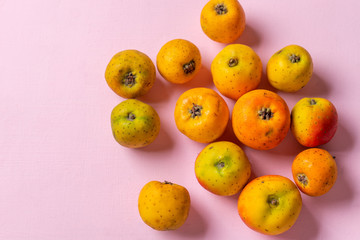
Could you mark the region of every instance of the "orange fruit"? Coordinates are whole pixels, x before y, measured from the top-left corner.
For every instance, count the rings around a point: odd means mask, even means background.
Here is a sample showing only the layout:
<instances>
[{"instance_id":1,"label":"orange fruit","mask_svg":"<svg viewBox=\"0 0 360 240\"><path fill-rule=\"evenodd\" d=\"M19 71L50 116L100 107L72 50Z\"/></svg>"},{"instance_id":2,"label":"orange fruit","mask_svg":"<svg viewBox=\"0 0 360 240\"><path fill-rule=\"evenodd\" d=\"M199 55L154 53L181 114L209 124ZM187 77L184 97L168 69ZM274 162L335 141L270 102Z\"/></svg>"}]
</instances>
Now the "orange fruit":
<instances>
[{"instance_id":1,"label":"orange fruit","mask_svg":"<svg viewBox=\"0 0 360 240\"><path fill-rule=\"evenodd\" d=\"M191 139L198 142L205 143L209 143L215 140L221 136L225 130L229 119L229 110L227 105L223 98L218 93L211 89L207 88L193 88L183 93L178 99L176 103L174 115L176 125L179 131Z\"/></svg>"},{"instance_id":2,"label":"orange fruit","mask_svg":"<svg viewBox=\"0 0 360 240\"><path fill-rule=\"evenodd\" d=\"M201 57L199 49L191 42L183 39L175 39L170 41L163 45L158 54L156 61L158 70L162 77L168 81L172 83L178 84L182 84L187 82L193 79L201 69Z\"/></svg>"},{"instance_id":3,"label":"orange fruit","mask_svg":"<svg viewBox=\"0 0 360 240\"><path fill-rule=\"evenodd\" d=\"M232 99L236 100L245 93L255 89L260 83L262 71L262 64L260 59L253 49L245 45L239 44L230 44L218 53L212 62L211 67L211 71L214 84L221 94Z\"/></svg>"},{"instance_id":4,"label":"orange fruit","mask_svg":"<svg viewBox=\"0 0 360 240\"><path fill-rule=\"evenodd\" d=\"M233 42L240 37L243 32L245 28L245 13L240 3L236 0L210 0L203 8L201 12L200 21L203 32L211 39L218 42L225 43L229 43Z\"/></svg>"},{"instance_id":5,"label":"orange fruit","mask_svg":"<svg viewBox=\"0 0 360 240\"><path fill-rule=\"evenodd\" d=\"M235 104L232 115L232 123L234 132L237 138L244 144L252 148L260 150L267 150L276 147L284 139L288 132L290 127L290 114L289 109L285 101L277 94L268 90L258 89L249 92L240 97Z\"/></svg>"},{"instance_id":6,"label":"orange fruit","mask_svg":"<svg viewBox=\"0 0 360 240\"><path fill-rule=\"evenodd\" d=\"M295 182L299 189L304 193L310 196L318 196L322 195L326 193L332 188L336 181L337 177L337 166L335 161L332 155L327 151L323 149L317 148L311 148L303 151L298 154L295 158L292 164L292 174Z\"/></svg>"}]
</instances>

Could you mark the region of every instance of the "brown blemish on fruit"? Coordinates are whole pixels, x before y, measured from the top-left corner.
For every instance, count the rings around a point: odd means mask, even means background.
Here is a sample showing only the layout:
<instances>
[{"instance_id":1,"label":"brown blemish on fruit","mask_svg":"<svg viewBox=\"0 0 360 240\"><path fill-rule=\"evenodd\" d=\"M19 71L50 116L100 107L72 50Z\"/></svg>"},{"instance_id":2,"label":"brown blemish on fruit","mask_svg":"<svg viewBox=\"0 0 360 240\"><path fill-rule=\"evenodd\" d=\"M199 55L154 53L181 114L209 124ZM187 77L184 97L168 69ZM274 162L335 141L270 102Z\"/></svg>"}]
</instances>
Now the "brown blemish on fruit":
<instances>
[{"instance_id":1,"label":"brown blemish on fruit","mask_svg":"<svg viewBox=\"0 0 360 240\"><path fill-rule=\"evenodd\" d=\"M305 186L308 184L308 179L306 175L302 173L297 175L297 180L302 184Z\"/></svg>"},{"instance_id":2,"label":"brown blemish on fruit","mask_svg":"<svg viewBox=\"0 0 360 240\"><path fill-rule=\"evenodd\" d=\"M215 10L218 15L222 15L227 13L228 11L227 7L222 3L219 4L218 3L215 7Z\"/></svg>"},{"instance_id":3,"label":"brown blemish on fruit","mask_svg":"<svg viewBox=\"0 0 360 240\"><path fill-rule=\"evenodd\" d=\"M200 105L196 105L198 104L193 103L193 107L189 110L190 115L191 113L191 118L195 118L197 116L201 116L201 114L202 106Z\"/></svg>"},{"instance_id":4,"label":"brown blemish on fruit","mask_svg":"<svg viewBox=\"0 0 360 240\"><path fill-rule=\"evenodd\" d=\"M259 115L260 119L265 120L270 120L274 115L274 113L270 110L272 109L268 108L262 107L258 112L258 117Z\"/></svg>"},{"instance_id":5,"label":"brown blemish on fruit","mask_svg":"<svg viewBox=\"0 0 360 240\"><path fill-rule=\"evenodd\" d=\"M135 82L136 74L131 73L133 72L127 72L129 73L125 74L125 76L122 82L125 86L130 87L130 88L135 85L136 81Z\"/></svg>"},{"instance_id":6,"label":"brown blemish on fruit","mask_svg":"<svg viewBox=\"0 0 360 240\"><path fill-rule=\"evenodd\" d=\"M228 65L229 67L233 67L237 65L238 65L238 59L236 58L231 58L229 61Z\"/></svg>"},{"instance_id":7,"label":"brown blemish on fruit","mask_svg":"<svg viewBox=\"0 0 360 240\"><path fill-rule=\"evenodd\" d=\"M273 131L273 129L271 129L265 133L265 136L269 136Z\"/></svg>"},{"instance_id":8,"label":"brown blemish on fruit","mask_svg":"<svg viewBox=\"0 0 360 240\"><path fill-rule=\"evenodd\" d=\"M183 65L183 70L185 74L189 74L195 71L195 62L196 61L192 60L191 61Z\"/></svg>"},{"instance_id":9,"label":"brown blemish on fruit","mask_svg":"<svg viewBox=\"0 0 360 240\"><path fill-rule=\"evenodd\" d=\"M293 63L296 63L300 61L300 56L298 55L292 54L289 56L289 60Z\"/></svg>"}]
</instances>

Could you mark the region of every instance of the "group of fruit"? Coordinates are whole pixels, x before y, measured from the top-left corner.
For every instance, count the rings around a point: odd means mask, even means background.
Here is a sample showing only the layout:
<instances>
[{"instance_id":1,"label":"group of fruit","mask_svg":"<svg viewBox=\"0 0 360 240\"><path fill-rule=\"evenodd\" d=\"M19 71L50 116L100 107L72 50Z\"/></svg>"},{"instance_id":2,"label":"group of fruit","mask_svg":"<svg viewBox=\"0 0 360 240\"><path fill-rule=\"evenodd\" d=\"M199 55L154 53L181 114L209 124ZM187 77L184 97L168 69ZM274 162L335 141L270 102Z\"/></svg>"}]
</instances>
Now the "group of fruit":
<instances>
[{"instance_id":1,"label":"group of fruit","mask_svg":"<svg viewBox=\"0 0 360 240\"><path fill-rule=\"evenodd\" d=\"M258 55L248 46L240 44L229 44L212 60L211 69L214 85L220 93L208 88L193 88L184 92L176 102L174 116L176 125L179 131L194 141L208 144L198 155L195 162L195 175L200 185L214 194L225 196L234 195L241 191L238 201L238 212L244 223L252 229L265 234L279 234L291 228L299 215L302 205L302 200L299 190L310 196L319 196L329 191L336 181L337 169L335 161L328 151L316 147L330 141L337 130L337 113L333 104L325 98L302 98L290 112L286 102L276 93L268 90L256 89L260 82L262 71L262 64ZM156 72L154 64L148 56L136 50L126 50L116 54L110 61L106 69L105 78L111 89L123 98L131 98L122 102L114 108L111 114L111 125L114 137L118 143L125 147L136 148L147 146L155 140L160 130L160 118L153 107L134 98L144 95L151 89L154 83ZM139 195L138 205L140 216L146 224L157 230L178 229L186 220L190 206L190 196L185 187L169 182L152 181L145 185ZM276 175L261 176L249 182L251 171L251 165L244 151L236 144L226 141L216 141L224 132L230 118L229 108L220 94L236 101L231 116L233 131L240 142L249 147L259 150L267 150L278 146L290 129L300 144L309 148L298 154L292 163L292 172L295 184L288 178ZM269 83L277 90L288 92L296 92L305 86L312 76L313 66L310 54L302 47L295 45L290 45L278 51L271 57L267 64L266 72ZM232 43L241 35L245 28L245 15L243 9L237 0L211 0L203 7L200 20L203 31L212 40L223 43ZM176 39L165 44L158 53L156 60L157 69L163 78L174 84L181 84L189 81L195 77L201 68L201 55L197 47L188 40Z\"/></svg>"}]
</instances>

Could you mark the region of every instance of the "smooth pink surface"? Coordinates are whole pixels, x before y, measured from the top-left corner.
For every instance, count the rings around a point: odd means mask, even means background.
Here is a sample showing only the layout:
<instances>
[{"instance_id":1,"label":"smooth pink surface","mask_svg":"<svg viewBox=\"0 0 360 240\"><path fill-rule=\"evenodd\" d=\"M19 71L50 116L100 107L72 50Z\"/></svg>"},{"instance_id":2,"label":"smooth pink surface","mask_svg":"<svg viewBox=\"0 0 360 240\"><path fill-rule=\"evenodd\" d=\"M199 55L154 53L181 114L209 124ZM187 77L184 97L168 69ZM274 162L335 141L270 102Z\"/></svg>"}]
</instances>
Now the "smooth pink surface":
<instances>
[{"instance_id":1,"label":"smooth pink surface","mask_svg":"<svg viewBox=\"0 0 360 240\"><path fill-rule=\"evenodd\" d=\"M337 183L330 192L320 197L312 198L302 194L304 206L298 220L291 230L276 237L262 235L247 228L237 213L237 196L221 197L209 193L198 184L194 174L194 162L197 155L205 145L191 141L177 130L173 117L174 104L181 93L193 87L203 86L215 89L211 79L210 64L215 55L225 46L208 39L201 29L199 17L206 0L159 0L155 1L93 0L82 1L12 0L0 0L0 240L49 240L192 239L358 239L360 206L359 145L359 71L360 1L331 1L241 0L247 17L247 28L237 42L251 46L262 59L264 69L269 58L276 51L289 44L300 44L311 53L314 63L314 74L309 84L296 94L279 93L287 102L290 109L303 97L326 97L335 104L339 115L339 128L332 142L322 146L336 156L339 171ZM113 107L123 100L112 92L105 82L104 73L107 63L114 54L124 49L136 49L145 53L155 62L157 53L163 44L175 38L183 38L191 41L199 47L203 60L203 67L199 75L190 83L183 85L174 85L167 82L158 74L154 88L140 100L150 104L158 111L162 122L161 132L153 144L143 149L126 149L115 142L111 133L109 116ZM137 200L140 189L150 180L168 180L184 186L189 190L192 202L189 218L179 230L168 232L156 232L143 223L137 211ZM278 174L291 178L291 163L296 154L303 150L290 133L278 147L269 151L257 151L243 146L237 140L229 127L221 140L229 140L240 144L250 159L256 175ZM260 87L272 90L264 76ZM231 110L235 101L225 98Z\"/></svg>"}]
</instances>

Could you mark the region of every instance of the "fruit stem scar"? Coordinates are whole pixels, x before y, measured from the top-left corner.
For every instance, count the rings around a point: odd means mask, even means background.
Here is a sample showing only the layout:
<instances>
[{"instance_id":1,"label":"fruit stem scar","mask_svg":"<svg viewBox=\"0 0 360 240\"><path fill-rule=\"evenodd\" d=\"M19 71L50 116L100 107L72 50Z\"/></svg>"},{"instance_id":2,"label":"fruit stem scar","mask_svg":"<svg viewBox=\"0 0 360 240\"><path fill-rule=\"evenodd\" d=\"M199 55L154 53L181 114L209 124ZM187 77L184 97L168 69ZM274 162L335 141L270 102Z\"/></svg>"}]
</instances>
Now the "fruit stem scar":
<instances>
[{"instance_id":1,"label":"fruit stem scar","mask_svg":"<svg viewBox=\"0 0 360 240\"><path fill-rule=\"evenodd\" d=\"M310 99L310 105L315 105L317 103L314 99Z\"/></svg>"},{"instance_id":2,"label":"fruit stem scar","mask_svg":"<svg viewBox=\"0 0 360 240\"><path fill-rule=\"evenodd\" d=\"M293 54L292 53L289 57L289 59L292 63L296 63L300 61L300 56Z\"/></svg>"},{"instance_id":3,"label":"fruit stem scar","mask_svg":"<svg viewBox=\"0 0 360 240\"><path fill-rule=\"evenodd\" d=\"M194 103L193 104L193 105L191 109L189 111L190 115L191 113L191 118L195 118L197 116L201 116L201 114L202 106L198 105Z\"/></svg>"},{"instance_id":4,"label":"fruit stem scar","mask_svg":"<svg viewBox=\"0 0 360 240\"><path fill-rule=\"evenodd\" d=\"M215 165L219 170L225 167L225 163L221 161L219 162L215 164L217 165Z\"/></svg>"},{"instance_id":5,"label":"fruit stem scar","mask_svg":"<svg viewBox=\"0 0 360 240\"><path fill-rule=\"evenodd\" d=\"M258 117L259 115L260 119L265 120L270 120L274 115L274 113L270 110L272 109L268 108L262 107L258 112Z\"/></svg>"},{"instance_id":6,"label":"fruit stem scar","mask_svg":"<svg viewBox=\"0 0 360 240\"><path fill-rule=\"evenodd\" d=\"M308 183L308 179L306 175L302 173L300 174L298 174L297 177L298 181L304 185L305 187Z\"/></svg>"},{"instance_id":7,"label":"fruit stem scar","mask_svg":"<svg viewBox=\"0 0 360 240\"><path fill-rule=\"evenodd\" d=\"M233 67L237 65L238 65L238 59L236 58L231 58L229 61L228 65L229 67Z\"/></svg>"},{"instance_id":8,"label":"fruit stem scar","mask_svg":"<svg viewBox=\"0 0 360 240\"><path fill-rule=\"evenodd\" d=\"M128 72L125 76L122 82L125 86L131 87L136 84L135 83L136 74L131 73L133 72Z\"/></svg>"},{"instance_id":9,"label":"fruit stem scar","mask_svg":"<svg viewBox=\"0 0 360 240\"><path fill-rule=\"evenodd\" d=\"M191 61L183 65L183 70L185 74L187 74L192 73L195 69L195 62L196 61L192 60Z\"/></svg>"},{"instance_id":10,"label":"fruit stem scar","mask_svg":"<svg viewBox=\"0 0 360 240\"><path fill-rule=\"evenodd\" d=\"M173 183L165 180L164 183L165 184L173 185Z\"/></svg>"},{"instance_id":11,"label":"fruit stem scar","mask_svg":"<svg viewBox=\"0 0 360 240\"><path fill-rule=\"evenodd\" d=\"M215 10L218 15L222 15L227 13L228 11L228 10L224 4L222 3L220 3L215 6Z\"/></svg>"},{"instance_id":12,"label":"fruit stem scar","mask_svg":"<svg viewBox=\"0 0 360 240\"><path fill-rule=\"evenodd\" d=\"M279 205L279 201L278 197L277 197L273 195L269 195L267 201L267 202L271 208L277 207Z\"/></svg>"},{"instance_id":13,"label":"fruit stem scar","mask_svg":"<svg viewBox=\"0 0 360 240\"><path fill-rule=\"evenodd\" d=\"M133 121L136 117L133 113L129 113L128 116L128 120Z\"/></svg>"}]
</instances>

